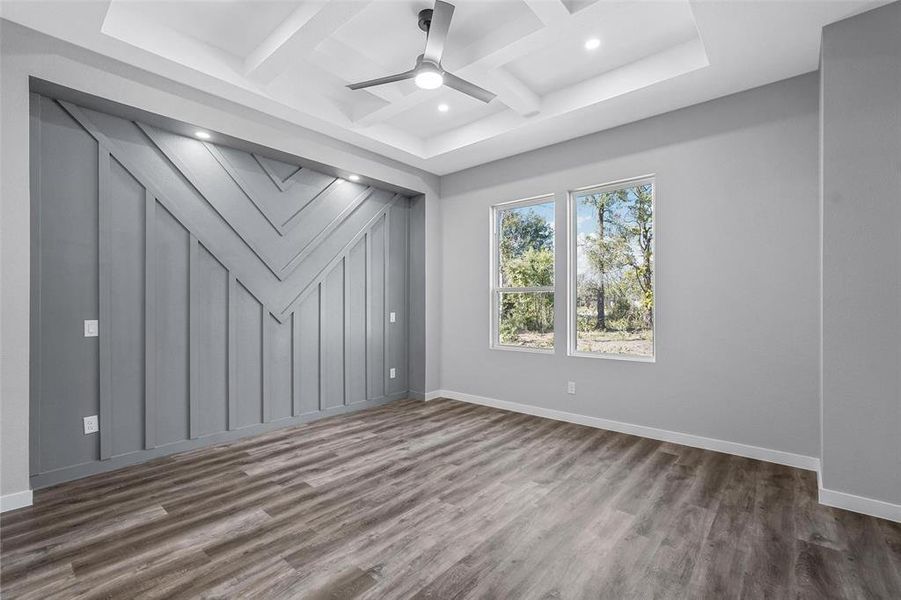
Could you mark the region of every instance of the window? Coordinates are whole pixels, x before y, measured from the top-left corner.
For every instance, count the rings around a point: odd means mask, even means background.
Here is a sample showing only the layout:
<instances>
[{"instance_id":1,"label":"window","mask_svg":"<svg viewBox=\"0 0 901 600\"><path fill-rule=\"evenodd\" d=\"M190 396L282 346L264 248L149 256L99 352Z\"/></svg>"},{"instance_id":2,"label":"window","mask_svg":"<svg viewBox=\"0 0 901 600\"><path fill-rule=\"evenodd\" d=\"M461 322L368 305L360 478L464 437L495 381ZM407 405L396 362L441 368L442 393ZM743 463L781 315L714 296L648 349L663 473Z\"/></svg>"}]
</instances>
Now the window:
<instances>
[{"instance_id":1,"label":"window","mask_svg":"<svg viewBox=\"0 0 901 600\"><path fill-rule=\"evenodd\" d=\"M654 182L652 178L643 178L571 192L569 212L571 220L570 259L571 292L569 318L569 354L654 360Z\"/></svg>"},{"instance_id":2,"label":"window","mask_svg":"<svg viewBox=\"0 0 901 600\"><path fill-rule=\"evenodd\" d=\"M552 351L554 346L554 313L555 203L552 195L538 198L514 202L496 206L492 210L492 279L491 283L492 305L492 347Z\"/></svg>"}]
</instances>

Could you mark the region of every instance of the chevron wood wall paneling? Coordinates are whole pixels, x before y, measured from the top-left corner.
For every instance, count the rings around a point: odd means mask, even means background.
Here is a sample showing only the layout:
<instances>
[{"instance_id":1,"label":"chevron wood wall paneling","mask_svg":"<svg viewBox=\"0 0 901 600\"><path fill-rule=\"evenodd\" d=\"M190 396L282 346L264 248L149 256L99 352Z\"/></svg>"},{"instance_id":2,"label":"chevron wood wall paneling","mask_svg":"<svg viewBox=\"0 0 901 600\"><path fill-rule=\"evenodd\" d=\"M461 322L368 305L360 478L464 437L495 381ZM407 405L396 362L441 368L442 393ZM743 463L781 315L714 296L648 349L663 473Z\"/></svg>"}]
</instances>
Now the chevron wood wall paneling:
<instances>
[{"instance_id":1,"label":"chevron wood wall paneling","mask_svg":"<svg viewBox=\"0 0 901 600\"><path fill-rule=\"evenodd\" d=\"M407 395L407 335L409 198L346 181L274 159L196 140L38 95L32 95L32 306L32 486L38 487L275 427ZM83 435L82 416L100 415L100 435ZM100 338L83 338L82 320L99 318ZM388 321L391 310L399 315L395 324Z\"/></svg>"}]
</instances>

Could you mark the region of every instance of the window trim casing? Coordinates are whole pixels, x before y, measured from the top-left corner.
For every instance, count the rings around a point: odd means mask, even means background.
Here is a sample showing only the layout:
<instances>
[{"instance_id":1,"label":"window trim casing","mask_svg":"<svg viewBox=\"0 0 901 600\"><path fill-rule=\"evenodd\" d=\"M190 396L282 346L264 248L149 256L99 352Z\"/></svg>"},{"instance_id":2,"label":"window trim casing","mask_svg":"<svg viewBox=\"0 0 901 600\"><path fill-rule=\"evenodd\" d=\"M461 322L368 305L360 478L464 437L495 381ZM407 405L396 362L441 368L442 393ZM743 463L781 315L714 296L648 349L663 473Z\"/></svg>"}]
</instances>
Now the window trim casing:
<instances>
[{"instance_id":1,"label":"window trim casing","mask_svg":"<svg viewBox=\"0 0 901 600\"><path fill-rule=\"evenodd\" d=\"M657 316L658 294L656 282L658 268L656 248L657 236L657 221L656 198L657 189L656 174L652 173L645 175L571 189L567 193L566 207L567 233L567 282L566 297L567 325L566 330L567 344L567 356L583 358L615 360L648 363L655 363L657 355ZM652 189L651 199L653 220L653 235L651 247L653 259L652 288L654 293L652 339L652 354L647 356L612 353L586 352L577 350L577 290L578 268L577 231L575 199L578 194L588 191L610 191L650 182Z\"/></svg>"},{"instance_id":2,"label":"window trim casing","mask_svg":"<svg viewBox=\"0 0 901 600\"><path fill-rule=\"evenodd\" d=\"M557 194L552 192L524 198L495 204L490 207L489 231L489 252L490 256L489 279L489 308L490 314L489 349L507 351L532 353L550 355L555 354L557 347L557 329L554 330L554 346L550 348L539 348L505 345L500 343L498 303L499 294L505 292L550 292L555 294L554 312L555 323L558 305L556 297L556 285L558 278L558 271L556 261L558 246L557 241L558 235L556 222L554 230L554 284L550 286L542 286L522 288L500 287L499 258L499 242L497 234L498 212L512 208L524 207L553 202L556 215L557 199Z\"/></svg>"}]
</instances>

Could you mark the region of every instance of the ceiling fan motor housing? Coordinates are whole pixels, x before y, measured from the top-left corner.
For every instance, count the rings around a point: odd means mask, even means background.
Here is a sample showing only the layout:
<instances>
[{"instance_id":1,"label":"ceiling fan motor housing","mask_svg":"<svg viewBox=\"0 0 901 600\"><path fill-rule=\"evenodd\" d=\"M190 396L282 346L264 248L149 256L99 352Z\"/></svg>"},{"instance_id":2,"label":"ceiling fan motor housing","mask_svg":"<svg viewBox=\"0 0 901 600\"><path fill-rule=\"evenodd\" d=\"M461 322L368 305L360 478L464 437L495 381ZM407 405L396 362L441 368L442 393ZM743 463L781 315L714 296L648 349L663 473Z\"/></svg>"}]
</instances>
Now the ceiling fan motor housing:
<instances>
[{"instance_id":1,"label":"ceiling fan motor housing","mask_svg":"<svg viewBox=\"0 0 901 600\"><path fill-rule=\"evenodd\" d=\"M428 33L431 23L433 13L433 9L422 9L418 14L418 25L421 30Z\"/></svg>"}]
</instances>

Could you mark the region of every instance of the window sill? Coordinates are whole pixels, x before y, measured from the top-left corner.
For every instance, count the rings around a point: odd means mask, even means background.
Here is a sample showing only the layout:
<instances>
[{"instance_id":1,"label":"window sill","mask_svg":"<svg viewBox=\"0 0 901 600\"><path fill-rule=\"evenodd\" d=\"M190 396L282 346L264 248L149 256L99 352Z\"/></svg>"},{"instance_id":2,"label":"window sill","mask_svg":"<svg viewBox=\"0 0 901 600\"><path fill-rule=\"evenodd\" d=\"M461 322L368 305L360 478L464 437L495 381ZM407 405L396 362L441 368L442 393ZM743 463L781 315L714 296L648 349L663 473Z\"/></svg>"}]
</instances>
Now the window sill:
<instances>
[{"instance_id":1,"label":"window sill","mask_svg":"<svg viewBox=\"0 0 901 600\"><path fill-rule=\"evenodd\" d=\"M624 361L648 363L656 363L656 356L646 356L621 354L599 353L595 353L574 351L570 351L566 354L571 357L598 359L603 359Z\"/></svg>"},{"instance_id":2,"label":"window sill","mask_svg":"<svg viewBox=\"0 0 901 600\"><path fill-rule=\"evenodd\" d=\"M498 344L491 344L489 348L492 350L496 350L518 352L538 354L551 355L555 354L555 348L536 348L513 346L509 346Z\"/></svg>"}]
</instances>

